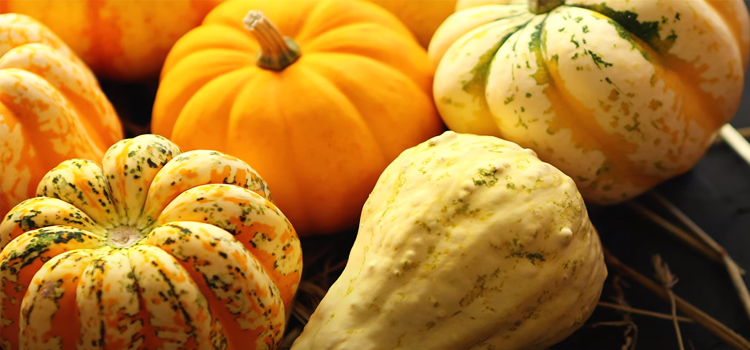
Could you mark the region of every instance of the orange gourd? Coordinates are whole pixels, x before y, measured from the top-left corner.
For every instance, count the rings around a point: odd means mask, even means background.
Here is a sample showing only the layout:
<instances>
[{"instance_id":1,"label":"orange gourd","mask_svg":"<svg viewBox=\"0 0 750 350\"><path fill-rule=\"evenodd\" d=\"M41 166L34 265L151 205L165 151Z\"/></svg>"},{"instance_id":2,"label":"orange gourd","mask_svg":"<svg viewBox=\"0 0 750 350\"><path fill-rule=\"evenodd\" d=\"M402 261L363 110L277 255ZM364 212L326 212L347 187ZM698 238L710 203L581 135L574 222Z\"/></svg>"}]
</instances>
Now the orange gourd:
<instances>
[{"instance_id":1,"label":"orange gourd","mask_svg":"<svg viewBox=\"0 0 750 350\"><path fill-rule=\"evenodd\" d=\"M168 52L177 39L189 30L200 24L204 16L222 0L180 0L176 1L130 0L33 0L0 0L0 13L20 13L28 15L45 24L61 37L87 64L99 76L119 80L126 80L130 81L156 78Z\"/></svg>"},{"instance_id":2,"label":"orange gourd","mask_svg":"<svg viewBox=\"0 0 750 350\"><path fill-rule=\"evenodd\" d=\"M368 0L383 7L400 19L412 32L423 47L427 48L431 38L435 31L446 18L455 11L456 0Z\"/></svg>"},{"instance_id":3,"label":"orange gourd","mask_svg":"<svg viewBox=\"0 0 750 350\"><path fill-rule=\"evenodd\" d=\"M401 151L441 132L443 128L431 98L432 76L425 50L416 42L410 32L391 14L374 4L362 1L228 1L216 7L206 18L203 25L191 31L178 41L166 60L153 111L152 132L171 138L185 149L216 149L242 158L263 174L274 193L275 200L302 236L331 233L356 226L362 206L381 172ZM241 18L246 14L246 27Z\"/></svg>"},{"instance_id":4,"label":"orange gourd","mask_svg":"<svg viewBox=\"0 0 750 350\"><path fill-rule=\"evenodd\" d=\"M108 147L123 137L121 125L115 111L102 91L95 77L87 67L59 38L43 25L28 16L13 14L1 14L0 19L0 112L0 215L4 215L15 205L27 198L34 196L37 184L45 173L64 160L70 158L100 159Z\"/></svg>"}]
</instances>

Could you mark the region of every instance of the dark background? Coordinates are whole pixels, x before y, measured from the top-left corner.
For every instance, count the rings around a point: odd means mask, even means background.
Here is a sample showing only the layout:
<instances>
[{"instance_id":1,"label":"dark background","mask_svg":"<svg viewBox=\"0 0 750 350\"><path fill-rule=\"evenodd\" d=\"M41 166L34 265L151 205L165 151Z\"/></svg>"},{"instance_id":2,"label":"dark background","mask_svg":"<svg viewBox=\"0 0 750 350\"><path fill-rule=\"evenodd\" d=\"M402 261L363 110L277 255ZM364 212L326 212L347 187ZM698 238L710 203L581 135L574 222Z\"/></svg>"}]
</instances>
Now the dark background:
<instances>
[{"instance_id":1,"label":"dark background","mask_svg":"<svg viewBox=\"0 0 750 350\"><path fill-rule=\"evenodd\" d=\"M723 266L707 259L636 213L626 205L605 207L589 206L590 214L605 247L623 262L649 277L653 277L654 271L651 259L654 254L659 254L679 279L674 288L676 294L750 340L750 317L745 312ZM726 249L731 257L743 268L750 271L750 167L724 143L711 148L697 166L687 173L662 184L654 189L675 204ZM100 83L121 117L129 137L147 132L157 81L134 84L113 83L105 80ZM586 325L562 343L554 346L552 350L620 350L625 342L622 326L593 326L598 323L623 320L621 314L599 306ZM638 327L637 350L678 349L672 321L633 315L633 320ZM701 326L683 323L681 327L686 349L713 350L731 348ZM623 288L626 301L635 308L670 313L670 305L633 282L623 279L628 285ZM348 252L346 246L353 236L352 231L337 235L303 240L303 248L335 241L344 243L338 254L344 257ZM742 105L731 124L738 128L750 126L750 89L744 89ZM610 286L615 272L611 269L602 300L609 301L614 293ZM641 202L652 208L659 208L646 200ZM750 272L744 282L750 285ZM746 86L750 86L750 77L746 77Z\"/></svg>"}]
</instances>

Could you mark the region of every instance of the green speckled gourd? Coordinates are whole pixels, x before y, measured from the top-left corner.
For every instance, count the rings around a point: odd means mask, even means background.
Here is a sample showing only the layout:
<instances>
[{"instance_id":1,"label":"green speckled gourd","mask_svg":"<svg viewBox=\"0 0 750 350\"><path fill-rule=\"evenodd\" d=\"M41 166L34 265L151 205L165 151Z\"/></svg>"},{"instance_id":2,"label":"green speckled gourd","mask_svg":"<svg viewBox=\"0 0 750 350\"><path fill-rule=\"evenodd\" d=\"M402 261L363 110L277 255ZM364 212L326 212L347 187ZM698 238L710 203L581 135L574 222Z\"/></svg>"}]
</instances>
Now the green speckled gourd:
<instances>
[{"instance_id":1,"label":"green speckled gourd","mask_svg":"<svg viewBox=\"0 0 750 350\"><path fill-rule=\"evenodd\" d=\"M720 127L732 119L740 103L750 44L750 20L745 2L737 0L458 0L456 12L443 22L434 35L429 47L430 61L436 69L433 90L438 111L450 130L458 132L497 136L535 150L539 157L572 177L588 203L612 204L625 201L645 192L659 183L689 170L702 158Z\"/></svg>"},{"instance_id":2,"label":"green speckled gourd","mask_svg":"<svg viewBox=\"0 0 750 350\"><path fill-rule=\"evenodd\" d=\"M588 217L585 205L573 181L554 167L539 160L533 151L494 137L448 132L403 152L382 174L363 209L359 231L346 267L313 314L291 350L477 350L481 349L524 350L543 349L562 340L583 324L594 310L607 274L598 236Z\"/></svg>"},{"instance_id":3,"label":"green speckled gourd","mask_svg":"<svg viewBox=\"0 0 750 350\"><path fill-rule=\"evenodd\" d=\"M141 135L117 142L108 149L100 164L88 160L72 159L64 161L45 175L37 187L37 196L15 206L0 222L0 348L5 350L28 349L276 349L280 344L302 272L302 254L300 242L292 225L271 200L269 188L257 172L242 160L223 153L206 150L183 152L171 141L156 135Z\"/></svg>"}]
</instances>

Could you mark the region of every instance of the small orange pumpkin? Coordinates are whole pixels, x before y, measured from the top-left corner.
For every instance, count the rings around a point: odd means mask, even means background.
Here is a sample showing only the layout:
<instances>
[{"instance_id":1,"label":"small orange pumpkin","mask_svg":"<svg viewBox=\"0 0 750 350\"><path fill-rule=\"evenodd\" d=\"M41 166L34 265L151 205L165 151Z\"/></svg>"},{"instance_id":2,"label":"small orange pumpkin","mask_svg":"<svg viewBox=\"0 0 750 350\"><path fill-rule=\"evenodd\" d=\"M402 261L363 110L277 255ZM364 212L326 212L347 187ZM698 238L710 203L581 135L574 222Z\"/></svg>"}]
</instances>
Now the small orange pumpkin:
<instances>
[{"instance_id":1,"label":"small orange pumpkin","mask_svg":"<svg viewBox=\"0 0 750 350\"><path fill-rule=\"evenodd\" d=\"M166 60L153 111L152 132L168 137L186 149L214 149L243 158L262 174L273 190L275 199L301 235L333 233L356 225L363 205L383 169L403 150L441 132L443 128L431 98L432 75L425 50L417 43L406 27L387 11L369 2L334 0L321 1L254 0L224 2L207 15L203 25L191 31L178 41ZM249 14L246 19L248 28L243 27L241 16L252 10L261 10Z\"/></svg>"},{"instance_id":2,"label":"small orange pumpkin","mask_svg":"<svg viewBox=\"0 0 750 350\"><path fill-rule=\"evenodd\" d=\"M400 19L412 32L423 47L427 48L434 33L441 23L451 14L455 11L456 4L456 0L368 0L383 7Z\"/></svg>"},{"instance_id":3,"label":"small orange pumpkin","mask_svg":"<svg viewBox=\"0 0 750 350\"><path fill-rule=\"evenodd\" d=\"M199 24L205 15L222 0L194 0L164 1L142 0L77 0L73 1L45 0L0 0L0 13L20 13L28 15L45 24L61 37L88 65L98 76L119 80L140 80L157 77L168 51L179 37Z\"/></svg>"}]
</instances>

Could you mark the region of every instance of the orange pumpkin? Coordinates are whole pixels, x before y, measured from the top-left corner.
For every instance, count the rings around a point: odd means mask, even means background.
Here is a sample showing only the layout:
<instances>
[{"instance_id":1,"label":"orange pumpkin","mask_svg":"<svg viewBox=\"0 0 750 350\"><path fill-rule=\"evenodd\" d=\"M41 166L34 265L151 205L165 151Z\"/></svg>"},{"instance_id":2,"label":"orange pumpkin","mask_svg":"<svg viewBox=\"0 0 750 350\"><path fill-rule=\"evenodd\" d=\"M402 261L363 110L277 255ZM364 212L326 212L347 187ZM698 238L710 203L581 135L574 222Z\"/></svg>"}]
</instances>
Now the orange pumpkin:
<instances>
[{"instance_id":1,"label":"orange pumpkin","mask_svg":"<svg viewBox=\"0 0 750 350\"><path fill-rule=\"evenodd\" d=\"M362 1L286 1L252 0L226 2L213 9L201 26L191 31L178 41L166 60L153 111L152 131L170 138L186 149L214 149L235 155L253 165L264 177L273 191L276 201L301 235L333 233L356 225L362 206L381 172L401 151L441 132L443 128L431 98L432 74L425 51L397 18L376 5ZM252 10L261 10L249 14L246 20L248 28L243 27L242 16ZM280 33L290 36L285 40Z\"/></svg>"},{"instance_id":2,"label":"orange pumpkin","mask_svg":"<svg viewBox=\"0 0 750 350\"><path fill-rule=\"evenodd\" d=\"M451 14L455 11L456 0L369 0L381 6L398 17L412 32L423 47L427 48L432 36L441 23Z\"/></svg>"},{"instance_id":3,"label":"orange pumpkin","mask_svg":"<svg viewBox=\"0 0 750 350\"><path fill-rule=\"evenodd\" d=\"M0 215L4 215L15 205L27 198L34 196L37 184L45 173L65 159L72 158L100 159L108 147L123 137L121 125L113 108L101 90L95 77L82 61L54 34L42 24L27 16L14 14L2 14L0 18L0 110Z\"/></svg>"},{"instance_id":4,"label":"orange pumpkin","mask_svg":"<svg viewBox=\"0 0 750 350\"><path fill-rule=\"evenodd\" d=\"M179 37L199 24L205 15L222 0L155 1L149 0L13 0L0 0L0 13L20 13L28 15L45 24L61 37L88 65L97 75L118 80L139 80L157 77L168 51Z\"/></svg>"}]
</instances>

